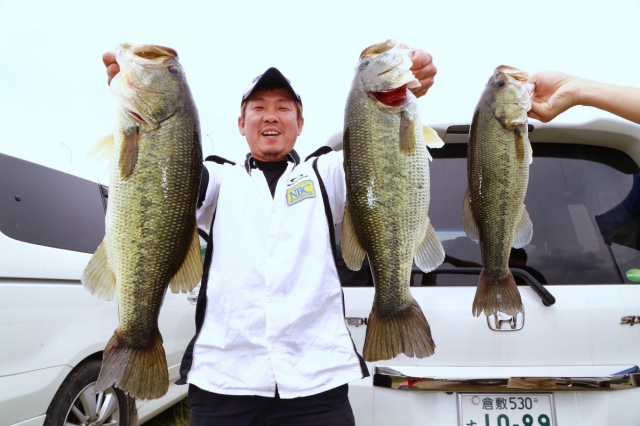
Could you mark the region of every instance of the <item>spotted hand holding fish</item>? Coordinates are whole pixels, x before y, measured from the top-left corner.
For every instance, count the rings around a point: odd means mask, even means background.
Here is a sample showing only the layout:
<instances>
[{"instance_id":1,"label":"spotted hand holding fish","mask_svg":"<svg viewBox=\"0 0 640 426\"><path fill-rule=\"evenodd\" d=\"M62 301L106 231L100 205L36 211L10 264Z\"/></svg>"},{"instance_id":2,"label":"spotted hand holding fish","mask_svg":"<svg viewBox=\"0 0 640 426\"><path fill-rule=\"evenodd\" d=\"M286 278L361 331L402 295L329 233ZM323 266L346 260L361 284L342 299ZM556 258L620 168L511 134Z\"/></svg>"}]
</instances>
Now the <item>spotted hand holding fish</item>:
<instances>
[{"instance_id":1,"label":"spotted hand holding fish","mask_svg":"<svg viewBox=\"0 0 640 426\"><path fill-rule=\"evenodd\" d=\"M533 230L532 223L524 205L532 153L528 138L527 113L531 107L530 98L533 86L527 73L508 66L498 66L489 80L476 107L470 131L468 150L468 188L463 205L463 226L468 237L481 245L483 267L472 309L474 316L479 316L483 311L487 316L501 312L512 315L522 311L522 300L508 264L511 247L522 248L531 241Z\"/></svg>"},{"instance_id":2,"label":"spotted hand holding fish","mask_svg":"<svg viewBox=\"0 0 640 426\"><path fill-rule=\"evenodd\" d=\"M81 282L91 293L108 300L118 295L120 324L105 348L102 367L96 386L96 392L113 385L139 399L150 399L162 397L168 390L168 371L158 323L158 317L167 286L174 292L189 292L198 284L202 273L202 259L195 221L195 211L202 161L198 114L176 52L172 49L160 46L123 44L117 48L116 55L120 70L111 83L111 89L118 102L116 126L113 134L103 140L104 149L112 152L110 175L109 202L106 217L106 235L84 271Z\"/></svg>"},{"instance_id":3,"label":"spotted hand holding fish","mask_svg":"<svg viewBox=\"0 0 640 426\"><path fill-rule=\"evenodd\" d=\"M392 358L401 353L422 358L434 353L435 347L429 325L420 307L411 295L410 288L411 271L413 260L425 273L434 269L444 260L444 250L428 218L429 196L429 155L426 146L439 147L444 145L435 131L421 124L415 97L408 88L420 86L410 69L412 64L406 48L392 40L369 47L362 52L345 108L344 141L345 168L347 183L347 202L341 236L343 256L348 267L354 270L360 269L366 253L369 260L376 290L372 311L369 318L363 353L365 360L371 361Z\"/></svg>"}]
</instances>

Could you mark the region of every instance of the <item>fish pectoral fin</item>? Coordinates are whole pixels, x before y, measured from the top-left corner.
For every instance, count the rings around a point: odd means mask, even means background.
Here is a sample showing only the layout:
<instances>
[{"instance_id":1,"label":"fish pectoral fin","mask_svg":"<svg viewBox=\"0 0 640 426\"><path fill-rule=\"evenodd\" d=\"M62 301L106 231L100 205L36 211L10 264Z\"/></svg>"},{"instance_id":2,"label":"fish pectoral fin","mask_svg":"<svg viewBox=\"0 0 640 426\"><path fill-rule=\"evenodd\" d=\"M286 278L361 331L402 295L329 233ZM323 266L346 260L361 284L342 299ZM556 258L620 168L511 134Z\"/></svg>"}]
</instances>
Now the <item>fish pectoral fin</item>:
<instances>
[{"instance_id":1,"label":"fish pectoral fin","mask_svg":"<svg viewBox=\"0 0 640 426\"><path fill-rule=\"evenodd\" d=\"M170 282L169 287L173 293L184 293L189 292L197 286L202 276L203 268L201 248L196 227L194 231L189 249L181 266L171 279Z\"/></svg>"},{"instance_id":2,"label":"fish pectoral fin","mask_svg":"<svg viewBox=\"0 0 640 426\"><path fill-rule=\"evenodd\" d=\"M399 148L401 153L405 155L410 156L414 154L416 149L416 131L415 120L408 116L408 114L402 111L399 133Z\"/></svg>"},{"instance_id":3,"label":"fish pectoral fin","mask_svg":"<svg viewBox=\"0 0 640 426\"><path fill-rule=\"evenodd\" d=\"M442 245L431 223L429 223L424 237L416 252L415 259L416 264L423 272L429 272L437 268L444 261L445 253Z\"/></svg>"},{"instance_id":4,"label":"fish pectoral fin","mask_svg":"<svg viewBox=\"0 0 640 426\"><path fill-rule=\"evenodd\" d=\"M109 134L101 139L93 146L89 152L89 157L111 157L113 149L113 134Z\"/></svg>"},{"instance_id":5,"label":"fish pectoral fin","mask_svg":"<svg viewBox=\"0 0 640 426\"><path fill-rule=\"evenodd\" d=\"M444 143L436 131L427 125L423 125L423 134L425 142L427 147L432 148L441 148L444 144Z\"/></svg>"},{"instance_id":6,"label":"fish pectoral fin","mask_svg":"<svg viewBox=\"0 0 640 426\"><path fill-rule=\"evenodd\" d=\"M92 256L89 262L85 268L81 277L81 281L84 287L92 294L104 300L112 300L115 294L116 288L116 280L112 269L108 261L106 246L104 240L98 247Z\"/></svg>"},{"instance_id":7,"label":"fish pectoral fin","mask_svg":"<svg viewBox=\"0 0 640 426\"><path fill-rule=\"evenodd\" d=\"M120 152L119 165L120 172L123 179L129 179L134 172L138 157L138 128L136 125L135 127L128 129L123 132L123 136L124 136Z\"/></svg>"},{"instance_id":8,"label":"fish pectoral fin","mask_svg":"<svg viewBox=\"0 0 640 426\"><path fill-rule=\"evenodd\" d=\"M480 238L479 228L475 219L471 206L470 194L469 189L467 189L464 197L463 204L463 212L462 216L463 222L463 228L468 237L473 241L479 244Z\"/></svg>"},{"instance_id":9,"label":"fish pectoral fin","mask_svg":"<svg viewBox=\"0 0 640 426\"><path fill-rule=\"evenodd\" d=\"M516 232L512 243L512 247L517 248L521 248L525 246L531 242L533 233L533 227L532 222L528 213L524 205L522 205L522 208L519 221L517 225Z\"/></svg>"},{"instance_id":10,"label":"fish pectoral fin","mask_svg":"<svg viewBox=\"0 0 640 426\"><path fill-rule=\"evenodd\" d=\"M528 138L528 133L526 125L516 127L515 132L516 155L516 159L518 163L523 164L528 155L528 164L532 164L532 156L531 154L532 150L530 142Z\"/></svg>"},{"instance_id":11,"label":"fish pectoral fin","mask_svg":"<svg viewBox=\"0 0 640 426\"><path fill-rule=\"evenodd\" d=\"M346 266L350 269L356 271L361 270L366 252L360 243L355 232L354 226L352 221L348 204L346 205L343 220L341 234L341 250Z\"/></svg>"}]
</instances>

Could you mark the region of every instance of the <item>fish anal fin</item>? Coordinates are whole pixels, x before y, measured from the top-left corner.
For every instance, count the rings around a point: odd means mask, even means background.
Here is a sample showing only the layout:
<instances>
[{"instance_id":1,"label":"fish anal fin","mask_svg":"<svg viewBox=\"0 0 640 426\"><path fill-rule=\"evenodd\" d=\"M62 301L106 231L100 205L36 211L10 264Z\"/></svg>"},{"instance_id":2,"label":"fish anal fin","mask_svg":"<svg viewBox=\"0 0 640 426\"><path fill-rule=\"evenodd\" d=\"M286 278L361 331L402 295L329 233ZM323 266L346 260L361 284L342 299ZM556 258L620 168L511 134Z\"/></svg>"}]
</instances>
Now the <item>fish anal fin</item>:
<instances>
[{"instance_id":1,"label":"fish anal fin","mask_svg":"<svg viewBox=\"0 0 640 426\"><path fill-rule=\"evenodd\" d=\"M529 215L524 205L522 205L520 217L517 225L516 230L512 244L512 247L517 248L521 248L525 246L531 242L533 233L533 225Z\"/></svg>"},{"instance_id":2,"label":"fish anal fin","mask_svg":"<svg viewBox=\"0 0 640 426\"><path fill-rule=\"evenodd\" d=\"M347 204L343 218L341 234L341 250L346 266L350 269L356 271L361 269L366 252L360 243L356 234L350 212L349 205Z\"/></svg>"},{"instance_id":3,"label":"fish anal fin","mask_svg":"<svg viewBox=\"0 0 640 426\"><path fill-rule=\"evenodd\" d=\"M386 315L382 313L375 302L368 320L363 352L363 356L366 361L375 361L391 359L402 353L409 357L425 358L435 353L435 344L432 337L430 327L420 307L414 299L406 309L396 315Z\"/></svg>"},{"instance_id":4,"label":"fish anal fin","mask_svg":"<svg viewBox=\"0 0 640 426\"><path fill-rule=\"evenodd\" d=\"M401 153L405 155L410 156L414 154L416 149L416 124L415 120L408 116L407 112L403 112L401 115L399 135L399 148Z\"/></svg>"},{"instance_id":5,"label":"fish anal fin","mask_svg":"<svg viewBox=\"0 0 640 426\"><path fill-rule=\"evenodd\" d=\"M148 346L129 347L123 338L118 328L105 347L101 370L95 386L95 393L103 391L113 385L126 393L138 399L156 399L165 395L168 389L168 371L165 352L162 343L162 337L157 329Z\"/></svg>"},{"instance_id":6,"label":"fish anal fin","mask_svg":"<svg viewBox=\"0 0 640 426\"><path fill-rule=\"evenodd\" d=\"M84 287L92 294L104 300L112 300L116 291L116 280L112 269L109 263L107 253L105 241L102 241L92 256L89 262L85 268L81 277L81 281Z\"/></svg>"},{"instance_id":7,"label":"fish anal fin","mask_svg":"<svg viewBox=\"0 0 640 426\"><path fill-rule=\"evenodd\" d=\"M445 253L442 245L431 223L429 223L424 237L416 252L415 259L416 264L423 272L429 272L437 268L444 261Z\"/></svg>"},{"instance_id":8,"label":"fish anal fin","mask_svg":"<svg viewBox=\"0 0 640 426\"><path fill-rule=\"evenodd\" d=\"M120 151L119 164L118 162L121 177L126 180L132 176L136 166L138 158L138 128L136 126L123 131L123 138Z\"/></svg>"},{"instance_id":9,"label":"fish anal fin","mask_svg":"<svg viewBox=\"0 0 640 426\"><path fill-rule=\"evenodd\" d=\"M197 228L194 228L194 232L192 237L190 246L183 262L181 266L171 279L170 282L169 287L173 293L185 293L194 289L198 284L201 279L203 270L203 266L200 242L198 237Z\"/></svg>"},{"instance_id":10,"label":"fish anal fin","mask_svg":"<svg viewBox=\"0 0 640 426\"><path fill-rule=\"evenodd\" d=\"M472 308L473 315L477 317L484 312L485 315L496 315L499 311L509 315L514 315L522 311L522 302L521 297L513 276L510 271L507 270L504 276L497 277L490 274L484 268L481 273Z\"/></svg>"},{"instance_id":11,"label":"fish anal fin","mask_svg":"<svg viewBox=\"0 0 640 426\"><path fill-rule=\"evenodd\" d=\"M480 235L479 228L476 221L472 211L470 195L469 189L467 189L464 197L463 204L463 215L462 213L463 228L468 237L474 242L479 243L480 239Z\"/></svg>"}]
</instances>

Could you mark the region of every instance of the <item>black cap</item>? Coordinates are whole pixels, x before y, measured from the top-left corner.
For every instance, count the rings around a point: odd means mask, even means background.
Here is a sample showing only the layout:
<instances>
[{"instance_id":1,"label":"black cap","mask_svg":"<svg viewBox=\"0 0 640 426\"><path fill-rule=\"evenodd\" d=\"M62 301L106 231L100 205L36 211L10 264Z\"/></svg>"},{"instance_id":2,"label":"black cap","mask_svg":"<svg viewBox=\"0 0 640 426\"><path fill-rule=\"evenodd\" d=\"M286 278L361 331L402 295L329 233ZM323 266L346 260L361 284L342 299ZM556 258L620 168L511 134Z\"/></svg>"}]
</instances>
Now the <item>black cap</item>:
<instances>
[{"instance_id":1,"label":"black cap","mask_svg":"<svg viewBox=\"0 0 640 426\"><path fill-rule=\"evenodd\" d=\"M271 67L262 74L254 78L249 86L245 90L242 97L241 105L245 103L248 98L252 96L256 92L264 89L275 88L275 87L287 89L296 101L302 105L301 98L300 96L293 88L290 81L277 69L275 67Z\"/></svg>"}]
</instances>

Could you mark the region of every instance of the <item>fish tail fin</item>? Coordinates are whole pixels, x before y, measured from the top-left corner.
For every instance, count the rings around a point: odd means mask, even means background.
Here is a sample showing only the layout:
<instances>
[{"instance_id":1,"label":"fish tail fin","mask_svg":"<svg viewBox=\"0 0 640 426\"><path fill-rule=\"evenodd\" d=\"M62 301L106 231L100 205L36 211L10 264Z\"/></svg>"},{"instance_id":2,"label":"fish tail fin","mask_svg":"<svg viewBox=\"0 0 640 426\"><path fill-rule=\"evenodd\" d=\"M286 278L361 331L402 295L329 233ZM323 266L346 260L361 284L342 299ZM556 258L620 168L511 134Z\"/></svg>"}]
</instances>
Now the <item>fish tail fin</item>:
<instances>
[{"instance_id":1,"label":"fish tail fin","mask_svg":"<svg viewBox=\"0 0 640 426\"><path fill-rule=\"evenodd\" d=\"M165 354L160 333L157 329L150 346L132 348L124 342L118 328L114 334L107 344L103 356L102 366L95 388L95 392L101 392L111 386L115 386L132 396L141 399L156 399L165 395L168 389L168 372Z\"/></svg>"},{"instance_id":2,"label":"fish tail fin","mask_svg":"<svg viewBox=\"0 0 640 426\"><path fill-rule=\"evenodd\" d=\"M424 272L429 272L433 270L443 263L445 255L444 249L431 223L429 223L424 238L417 251L415 258L416 265Z\"/></svg>"},{"instance_id":3,"label":"fish tail fin","mask_svg":"<svg viewBox=\"0 0 640 426\"><path fill-rule=\"evenodd\" d=\"M417 301L413 300L408 308L396 315L384 315L375 303L369 317L363 351L365 361L374 361L391 359L402 352L409 357L425 358L435 353L435 344L432 338L430 327Z\"/></svg>"},{"instance_id":4,"label":"fish tail fin","mask_svg":"<svg viewBox=\"0 0 640 426\"><path fill-rule=\"evenodd\" d=\"M81 281L84 287L92 294L105 300L112 300L116 290L116 279L108 260L106 245L103 241L98 247L87 265L81 277Z\"/></svg>"},{"instance_id":5,"label":"fish tail fin","mask_svg":"<svg viewBox=\"0 0 640 426\"><path fill-rule=\"evenodd\" d=\"M473 315L477 317L483 312L487 315L493 315L502 312L510 315L514 315L522 311L522 301L514 278L510 270L504 277L495 277L483 270L481 273L477 289L472 308Z\"/></svg>"},{"instance_id":6,"label":"fish tail fin","mask_svg":"<svg viewBox=\"0 0 640 426\"><path fill-rule=\"evenodd\" d=\"M173 293L185 293L194 289L197 285L201 278L203 270L203 266L202 255L197 228L194 229L190 246L183 262L179 270L174 275L170 281L170 288Z\"/></svg>"}]
</instances>

